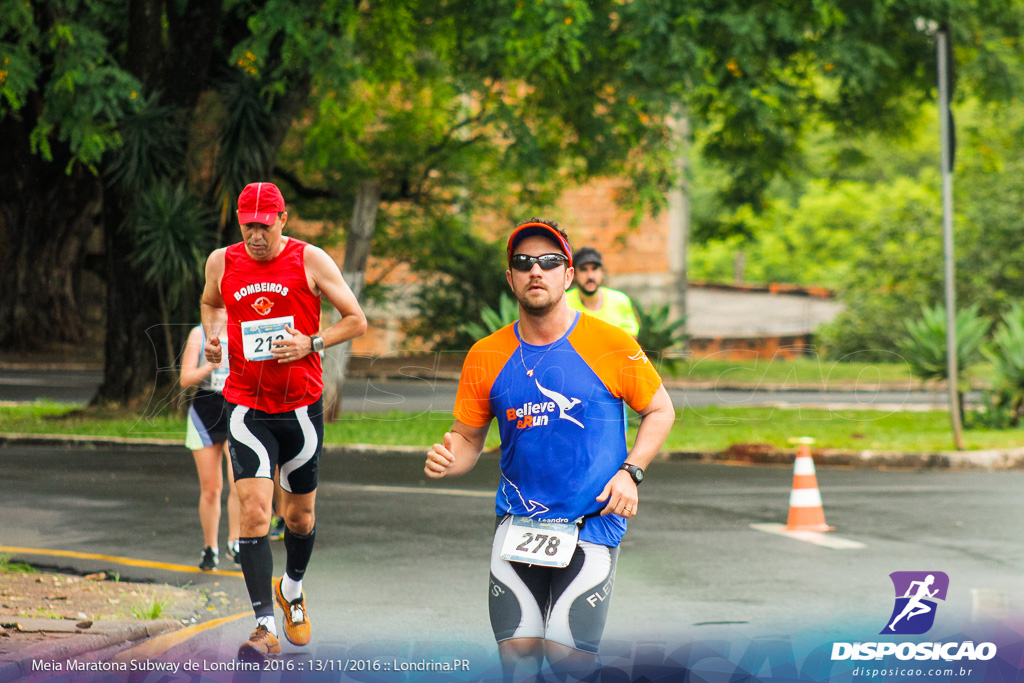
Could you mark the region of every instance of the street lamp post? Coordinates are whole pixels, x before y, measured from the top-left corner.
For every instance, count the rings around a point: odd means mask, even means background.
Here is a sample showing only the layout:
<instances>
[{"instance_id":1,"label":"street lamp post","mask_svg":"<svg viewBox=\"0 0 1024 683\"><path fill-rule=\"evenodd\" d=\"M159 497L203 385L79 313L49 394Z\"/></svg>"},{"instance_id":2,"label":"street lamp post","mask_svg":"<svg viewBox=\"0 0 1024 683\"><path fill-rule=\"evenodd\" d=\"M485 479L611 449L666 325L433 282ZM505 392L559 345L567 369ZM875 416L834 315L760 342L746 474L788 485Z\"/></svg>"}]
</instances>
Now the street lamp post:
<instances>
[{"instance_id":1,"label":"street lamp post","mask_svg":"<svg viewBox=\"0 0 1024 683\"><path fill-rule=\"evenodd\" d=\"M950 415L955 447L959 450L964 450L958 388L958 367L955 320L955 286L952 186L952 159L949 100L948 27L939 26L936 37L938 72L939 108L941 146L944 262L946 321L947 368Z\"/></svg>"},{"instance_id":2,"label":"street lamp post","mask_svg":"<svg viewBox=\"0 0 1024 683\"><path fill-rule=\"evenodd\" d=\"M964 450L958 386L958 365L955 320L955 282L952 191L952 174L953 158L951 120L949 104L950 87L949 82L949 36L948 25L942 24L919 17L915 22L918 30L936 37L939 105L942 191L944 269L944 285L945 293L947 370L949 410L955 449Z\"/></svg>"}]
</instances>

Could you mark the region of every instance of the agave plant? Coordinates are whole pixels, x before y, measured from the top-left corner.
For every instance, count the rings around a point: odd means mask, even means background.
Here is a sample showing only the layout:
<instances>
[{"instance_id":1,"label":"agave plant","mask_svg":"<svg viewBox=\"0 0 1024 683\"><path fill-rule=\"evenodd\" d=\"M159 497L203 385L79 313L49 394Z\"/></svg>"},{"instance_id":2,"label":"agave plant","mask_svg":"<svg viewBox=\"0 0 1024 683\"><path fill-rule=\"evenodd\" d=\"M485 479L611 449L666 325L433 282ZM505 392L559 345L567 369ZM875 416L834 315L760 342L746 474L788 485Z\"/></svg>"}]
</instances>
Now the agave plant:
<instances>
[{"instance_id":1,"label":"agave plant","mask_svg":"<svg viewBox=\"0 0 1024 683\"><path fill-rule=\"evenodd\" d=\"M140 194L125 226L134 234L136 250L131 256L131 263L142 270L144 281L157 289L157 303L163 320L164 338L169 358L175 357L171 335L170 312L182 305L186 297L190 297L202 282L205 260L213 246L212 217L195 196L182 185L155 184Z\"/></svg>"},{"instance_id":2,"label":"agave plant","mask_svg":"<svg viewBox=\"0 0 1024 683\"><path fill-rule=\"evenodd\" d=\"M907 336L897 344L913 374L922 379L948 379L947 359L946 318L945 308L941 306L928 307L923 305L921 319L906 321ZM979 316L977 303L968 308L960 311L955 315L956 353L958 368L970 367L982 359L982 344L991 326L990 319Z\"/></svg>"},{"instance_id":3,"label":"agave plant","mask_svg":"<svg viewBox=\"0 0 1024 683\"><path fill-rule=\"evenodd\" d=\"M994 389L1001 402L1009 409L1011 426L1017 426L1024 404L1024 306L1016 302L1003 316L993 335L990 343L982 348L982 354L992 362L995 375Z\"/></svg>"},{"instance_id":4,"label":"agave plant","mask_svg":"<svg viewBox=\"0 0 1024 683\"><path fill-rule=\"evenodd\" d=\"M481 312L481 322L466 323L461 329L471 335L474 339L479 340L518 320L519 314L518 304L506 294L502 294L499 303L498 311L486 306Z\"/></svg>"},{"instance_id":5,"label":"agave plant","mask_svg":"<svg viewBox=\"0 0 1024 683\"><path fill-rule=\"evenodd\" d=\"M682 350L691 336L685 332L686 317L674 320L671 318L670 305L652 305L646 309L640 306L636 307L640 328L636 339L647 356L652 359L660 359L663 368L670 369L675 365L675 359L665 357L672 351Z\"/></svg>"}]
</instances>

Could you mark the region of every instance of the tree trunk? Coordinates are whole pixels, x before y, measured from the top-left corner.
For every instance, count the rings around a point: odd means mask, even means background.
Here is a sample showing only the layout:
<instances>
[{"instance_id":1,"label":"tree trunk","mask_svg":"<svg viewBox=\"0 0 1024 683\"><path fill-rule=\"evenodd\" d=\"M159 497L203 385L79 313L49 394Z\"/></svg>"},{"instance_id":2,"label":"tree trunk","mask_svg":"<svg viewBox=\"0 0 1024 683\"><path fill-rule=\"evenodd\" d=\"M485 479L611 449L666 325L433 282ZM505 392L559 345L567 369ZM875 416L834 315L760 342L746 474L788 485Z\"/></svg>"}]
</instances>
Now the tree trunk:
<instances>
[{"instance_id":1,"label":"tree trunk","mask_svg":"<svg viewBox=\"0 0 1024 683\"><path fill-rule=\"evenodd\" d=\"M84 343L84 325L76 295L94 217L101 203L101 187L98 179L79 166L69 175L64 171L70 155L64 144L53 144L54 160L49 162L32 153L28 146L29 132L36 123L27 115L23 118L8 115L0 123L0 195L0 316L0 342L7 350L24 351L55 343Z\"/></svg>"},{"instance_id":2,"label":"tree trunk","mask_svg":"<svg viewBox=\"0 0 1024 683\"><path fill-rule=\"evenodd\" d=\"M353 211L353 218L346 242L346 250L342 270L343 276L359 301L365 279L365 274L381 196L381 187L378 179L361 181ZM330 421L335 420L340 412L342 388L346 377L351 345L351 341L326 349L324 368L325 396L325 418ZM337 309L332 309L331 325L340 319Z\"/></svg>"},{"instance_id":3,"label":"tree trunk","mask_svg":"<svg viewBox=\"0 0 1024 683\"><path fill-rule=\"evenodd\" d=\"M687 176L689 172L690 132L688 113L681 104L673 108L673 115L669 122L673 135L674 168L676 175L676 179L668 195L670 224L670 267L675 276L675 301L670 301L678 317L685 320L688 313L688 255L690 236L690 197Z\"/></svg>"},{"instance_id":4,"label":"tree trunk","mask_svg":"<svg viewBox=\"0 0 1024 683\"><path fill-rule=\"evenodd\" d=\"M166 384L170 378L165 374L162 378L158 373L158 367L173 367L173 359L157 359L161 345L156 342L163 334L158 302L159 294L144 282L142 274L132 264L130 258L133 248L130 237L122 227L124 212L120 203L110 200L116 193L108 188L104 217L104 243L107 268L107 297L104 378L93 404L112 404L126 408L145 406L154 396L154 391L159 384Z\"/></svg>"}]
</instances>

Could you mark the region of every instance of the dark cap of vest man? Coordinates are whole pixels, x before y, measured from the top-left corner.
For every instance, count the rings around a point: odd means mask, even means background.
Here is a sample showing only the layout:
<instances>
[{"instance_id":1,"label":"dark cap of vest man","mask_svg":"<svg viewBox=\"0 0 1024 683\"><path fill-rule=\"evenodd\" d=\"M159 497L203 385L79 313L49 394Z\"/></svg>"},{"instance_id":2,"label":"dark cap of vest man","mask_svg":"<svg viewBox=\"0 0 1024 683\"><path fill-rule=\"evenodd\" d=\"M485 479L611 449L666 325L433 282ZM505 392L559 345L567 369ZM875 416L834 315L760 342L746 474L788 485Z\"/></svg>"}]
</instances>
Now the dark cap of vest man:
<instances>
[{"instance_id":1,"label":"dark cap of vest man","mask_svg":"<svg viewBox=\"0 0 1024 683\"><path fill-rule=\"evenodd\" d=\"M591 247L582 247L573 255L573 261L577 267L581 267L587 264L595 264L600 267L603 267L602 258L601 254L595 249Z\"/></svg>"}]
</instances>

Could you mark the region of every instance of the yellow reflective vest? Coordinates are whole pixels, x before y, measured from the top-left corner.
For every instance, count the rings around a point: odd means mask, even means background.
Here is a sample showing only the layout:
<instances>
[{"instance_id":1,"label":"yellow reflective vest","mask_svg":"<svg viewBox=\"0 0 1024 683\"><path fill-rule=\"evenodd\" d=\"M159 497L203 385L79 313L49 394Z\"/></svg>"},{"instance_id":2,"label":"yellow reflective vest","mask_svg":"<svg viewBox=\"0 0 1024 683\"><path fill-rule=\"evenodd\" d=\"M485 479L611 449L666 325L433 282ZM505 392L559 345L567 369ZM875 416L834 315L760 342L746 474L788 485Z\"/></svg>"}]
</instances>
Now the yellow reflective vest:
<instances>
[{"instance_id":1,"label":"yellow reflective vest","mask_svg":"<svg viewBox=\"0 0 1024 683\"><path fill-rule=\"evenodd\" d=\"M636 317L631 300L624 292L603 287L598 288L603 295L601 308L595 311L587 308L581 300L579 287L575 287L566 292L566 299L570 308L589 314L618 327L634 337L639 333L639 323Z\"/></svg>"}]
</instances>

